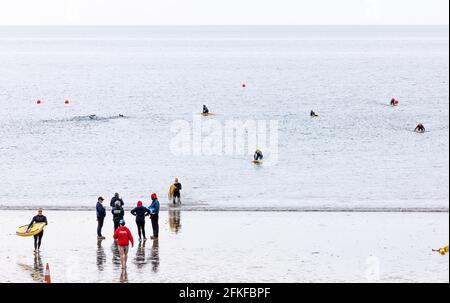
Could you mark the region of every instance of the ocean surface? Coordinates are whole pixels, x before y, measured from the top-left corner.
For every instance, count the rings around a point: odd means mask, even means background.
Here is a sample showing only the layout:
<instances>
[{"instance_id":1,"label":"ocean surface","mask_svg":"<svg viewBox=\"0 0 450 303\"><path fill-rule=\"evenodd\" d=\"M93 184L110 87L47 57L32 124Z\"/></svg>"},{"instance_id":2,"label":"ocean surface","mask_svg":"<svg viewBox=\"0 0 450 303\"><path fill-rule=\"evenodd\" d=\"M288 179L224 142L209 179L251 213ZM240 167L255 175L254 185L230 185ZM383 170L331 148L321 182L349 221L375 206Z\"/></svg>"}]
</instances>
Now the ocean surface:
<instances>
[{"instance_id":1,"label":"ocean surface","mask_svg":"<svg viewBox=\"0 0 450 303\"><path fill-rule=\"evenodd\" d=\"M183 206L190 209L351 210L449 210L449 27L77 27L0 27L0 208L80 208L93 207L99 195L108 199L119 191L129 207L141 199L147 203L152 192L159 193L165 205L168 186L176 175L183 184ZM204 103L217 115L209 118L224 124L228 120L244 121L251 120L278 121L278 162L274 165L254 166L251 155L177 155L170 146L174 136L171 128L175 120L192 121ZM419 134L412 132L418 122L424 123L427 133ZM388 105L392 96L400 100L400 106L393 108ZM309 112L314 109L321 117L311 120Z\"/></svg>"}]
</instances>

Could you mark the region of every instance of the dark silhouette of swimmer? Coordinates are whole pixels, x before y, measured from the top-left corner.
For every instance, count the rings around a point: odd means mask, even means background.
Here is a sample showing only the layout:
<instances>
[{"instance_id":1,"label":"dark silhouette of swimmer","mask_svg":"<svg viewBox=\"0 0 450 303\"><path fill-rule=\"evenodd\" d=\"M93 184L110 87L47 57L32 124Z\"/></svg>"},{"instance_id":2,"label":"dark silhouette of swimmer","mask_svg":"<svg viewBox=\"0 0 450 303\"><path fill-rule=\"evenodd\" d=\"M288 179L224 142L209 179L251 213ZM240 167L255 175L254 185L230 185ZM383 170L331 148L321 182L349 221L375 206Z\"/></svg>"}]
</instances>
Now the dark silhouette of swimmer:
<instances>
[{"instance_id":1,"label":"dark silhouette of swimmer","mask_svg":"<svg viewBox=\"0 0 450 303\"><path fill-rule=\"evenodd\" d=\"M209 110L206 105L203 105L203 114L208 114L209 112Z\"/></svg>"},{"instance_id":2,"label":"dark silhouette of swimmer","mask_svg":"<svg viewBox=\"0 0 450 303\"><path fill-rule=\"evenodd\" d=\"M310 116L313 117L318 117L318 115L312 110L311 109Z\"/></svg>"},{"instance_id":3,"label":"dark silhouette of swimmer","mask_svg":"<svg viewBox=\"0 0 450 303\"><path fill-rule=\"evenodd\" d=\"M262 151L258 149L255 152L254 156L254 160L257 161L263 160L264 157Z\"/></svg>"},{"instance_id":4,"label":"dark silhouette of swimmer","mask_svg":"<svg viewBox=\"0 0 450 303\"><path fill-rule=\"evenodd\" d=\"M95 119L96 117L96 115L94 114L90 115L89 116L90 119Z\"/></svg>"},{"instance_id":5,"label":"dark silhouette of swimmer","mask_svg":"<svg viewBox=\"0 0 450 303\"><path fill-rule=\"evenodd\" d=\"M421 123L419 123L416 127L414 131L417 132L424 133L426 130L423 124Z\"/></svg>"}]
</instances>

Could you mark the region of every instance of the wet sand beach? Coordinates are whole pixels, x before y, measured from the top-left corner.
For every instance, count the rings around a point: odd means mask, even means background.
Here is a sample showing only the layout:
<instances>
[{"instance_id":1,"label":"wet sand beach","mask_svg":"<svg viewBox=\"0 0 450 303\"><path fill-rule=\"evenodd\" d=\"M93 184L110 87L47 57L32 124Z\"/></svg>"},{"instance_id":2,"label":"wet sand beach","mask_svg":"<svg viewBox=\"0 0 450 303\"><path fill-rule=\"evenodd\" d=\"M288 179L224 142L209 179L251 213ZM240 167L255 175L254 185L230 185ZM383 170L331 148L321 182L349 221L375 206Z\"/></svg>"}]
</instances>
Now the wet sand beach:
<instances>
[{"instance_id":1,"label":"wet sand beach","mask_svg":"<svg viewBox=\"0 0 450 303\"><path fill-rule=\"evenodd\" d=\"M30 221L35 212L27 211L0 211L2 217L0 239L0 282L40 282L45 264L49 263L53 282L129 282L133 283L188 282L444 282L449 283L449 257L433 253L431 249L449 244L449 212L437 213L359 212L355 213L337 212L208 212L173 210L161 212L160 226L161 232L159 241L148 240L144 245L138 243L130 250L128 268L125 274L121 271L118 253L112 238L113 228L110 215L105 221L104 234L108 239L97 242L95 212L83 211L47 211L43 213L49 218L49 225L45 230L42 251L39 256L33 255L33 238L20 238L15 235L16 228ZM127 212L127 224L137 241L137 230L132 216ZM149 238L151 232L151 223L147 221L146 230Z\"/></svg>"}]
</instances>

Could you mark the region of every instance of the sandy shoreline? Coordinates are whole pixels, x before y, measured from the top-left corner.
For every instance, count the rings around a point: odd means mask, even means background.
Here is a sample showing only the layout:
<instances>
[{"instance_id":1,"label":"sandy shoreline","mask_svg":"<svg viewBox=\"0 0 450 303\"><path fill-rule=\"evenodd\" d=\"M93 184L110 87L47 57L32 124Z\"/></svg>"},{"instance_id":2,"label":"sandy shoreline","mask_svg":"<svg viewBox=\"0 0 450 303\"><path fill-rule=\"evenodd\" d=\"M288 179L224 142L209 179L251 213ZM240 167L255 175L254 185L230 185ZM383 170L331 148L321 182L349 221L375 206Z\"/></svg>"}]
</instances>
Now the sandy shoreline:
<instances>
[{"instance_id":1,"label":"sandy shoreline","mask_svg":"<svg viewBox=\"0 0 450 303\"><path fill-rule=\"evenodd\" d=\"M158 242L148 241L142 246L136 245L130 252L127 277L122 276L112 238L113 227L109 216L105 223L104 234L108 238L101 243L97 243L95 212L49 211L45 213L49 220L40 257L34 257L32 239L14 236L16 227L27 223L35 213L31 211L11 211L3 210L1 226L0 267L0 282L38 282L45 263L50 263L53 282L145 282L155 283L162 282L444 282L449 283L449 257L437 255L430 250L449 243L449 213L374 213L270 212L231 212L165 211L161 213L161 238ZM133 217L127 213L126 218L131 230L137 238ZM146 226L147 234L151 232L149 221Z\"/></svg>"}]
</instances>

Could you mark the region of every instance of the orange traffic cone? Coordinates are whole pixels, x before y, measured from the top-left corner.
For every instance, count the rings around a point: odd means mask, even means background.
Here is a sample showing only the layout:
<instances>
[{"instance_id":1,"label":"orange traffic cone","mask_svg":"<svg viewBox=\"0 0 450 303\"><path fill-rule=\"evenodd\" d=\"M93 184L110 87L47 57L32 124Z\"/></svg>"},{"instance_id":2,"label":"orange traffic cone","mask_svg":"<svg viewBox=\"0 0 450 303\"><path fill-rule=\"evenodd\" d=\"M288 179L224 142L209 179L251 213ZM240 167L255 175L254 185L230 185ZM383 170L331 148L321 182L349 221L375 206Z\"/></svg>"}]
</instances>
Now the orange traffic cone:
<instances>
[{"instance_id":1,"label":"orange traffic cone","mask_svg":"<svg viewBox=\"0 0 450 303\"><path fill-rule=\"evenodd\" d=\"M44 278L44 283L51 283L51 277L50 272L49 265L47 262L46 266Z\"/></svg>"}]
</instances>

